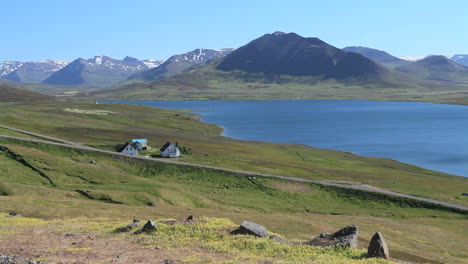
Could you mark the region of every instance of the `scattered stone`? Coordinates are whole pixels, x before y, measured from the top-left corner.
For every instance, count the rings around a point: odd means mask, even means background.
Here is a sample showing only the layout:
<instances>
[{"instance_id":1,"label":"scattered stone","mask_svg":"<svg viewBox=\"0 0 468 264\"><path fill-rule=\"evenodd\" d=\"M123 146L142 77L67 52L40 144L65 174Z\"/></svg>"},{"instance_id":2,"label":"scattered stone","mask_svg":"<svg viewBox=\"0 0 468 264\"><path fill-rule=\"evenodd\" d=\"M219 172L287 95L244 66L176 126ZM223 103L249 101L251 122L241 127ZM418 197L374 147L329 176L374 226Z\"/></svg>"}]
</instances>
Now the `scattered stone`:
<instances>
[{"instance_id":1,"label":"scattered stone","mask_svg":"<svg viewBox=\"0 0 468 264\"><path fill-rule=\"evenodd\" d=\"M15 212L10 212L8 216L11 217L21 217L21 215Z\"/></svg>"},{"instance_id":2,"label":"scattered stone","mask_svg":"<svg viewBox=\"0 0 468 264\"><path fill-rule=\"evenodd\" d=\"M143 227L141 231L143 232L150 233L156 231L157 231L157 227L156 222L155 224L152 220L148 220L148 221Z\"/></svg>"},{"instance_id":3,"label":"scattered stone","mask_svg":"<svg viewBox=\"0 0 468 264\"><path fill-rule=\"evenodd\" d=\"M271 235L269 238L274 241L282 244L292 244L292 243L276 235Z\"/></svg>"},{"instance_id":4,"label":"scattered stone","mask_svg":"<svg viewBox=\"0 0 468 264\"><path fill-rule=\"evenodd\" d=\"M15 257L11 256L3 255L0 254L0 263L3 264L47 264L43 262L42 262L27 260L20 257Z\"/></svg>"},{"instance_id":5,"label":"scattered stone","mask_svg":"<svg viewBox=\"0 0 468 264\"><path fill-rule=\"evenodd\" d=\"M155 202L149 202L148 205L153 207L157 205L156 204Z\"/></svg>"},{"instance_id":6,"label":"scattered stone","mask_svg":"<svg viewBox=\"0 0 468 264\"><path fill-rule=\"evenodd\" d=\"M139 221L135 222L135 221L131 223L126 226L129 230L137 228L139 225Z\"/></svg>"},{"instance_id":7,"label":"scattered stone","mask_svg":"<svg viewBox=\"0 0 468 264\"><path fill-rule=\"evenodd\" d=\"M67 233L63 236L66 238L69 237L73 237L76 235L73 233Z\"/></svg>"},{"instance_id":8,"label":"scattered stone","mask_svg":"<svg viewBox=\"0 0 468 264\"><path fill-rule=\"evenodd\" d=\"M236 235L240 234L251 235L258 237L262 237L262 238L267 236L269 232L264 226L251 222L247 221L243 221L239 228L230 233Z\"/></svg>"},{"instance_id":9,"label":"scattered stone","mask_svg":"<svg viewBox=\"0 0 468 264\"><path fill-rule=\"evenodd\" d=\"M336 246L349 247L356 248L358 244L358 228L356 225L352 225L343 228L330 235L326 233L322 233L311 241L302 244L311 245L324 247L331 246Z\"/></svg>"},{"instance_id":10,"label":"scattered stone","mask_svg":"<svg viewBox=\"0 0 468 264\"><path fill-rule=\"evenodd\" d=\"M154 248L159 250L163 248L159 246L158 246L157 246Z\"/></svg>"},{"instance_id":11,"label":"scattered stone","mask_svg":"<svg viewBox=\"0 0 468 264\"><path fill-rule=\"evenodd\" d=\"M187 221L196 221L197 219L192 215L191 215L187 217L186 220Z\"/></svg>"},{"instance_id":12,"label":"scattered stone","mask_svg":"<svg viewBox=\"0 0 468 264\"><path fill-rule=\"evenodd\" d=\"M94 164L97 162L94 160L93 160L89 163Z\"/></svg>"},{"instance_id":13,"label":"scattered stone","mask_svg":"<svg viewBox=\"0 0 468 264\"><path fill-rule=\"evenodd\" d=\"M367 256L371 258L383 258L388 260L390 258L388 246L387 245L382 234L378 232L374 234L374 235L371 239L370 243L369 244Z\"/></svg>"},{"instance_id":14,"label":"scattered stone","mask_svg":"<svg viewBox=\"0 0 468 264\"><path fill-rule=\"evenodd\" d=\"M163 264L175 264L175 262L169 259L165 259L167 260L164 260Z\"/></svg>"}]
</instances>

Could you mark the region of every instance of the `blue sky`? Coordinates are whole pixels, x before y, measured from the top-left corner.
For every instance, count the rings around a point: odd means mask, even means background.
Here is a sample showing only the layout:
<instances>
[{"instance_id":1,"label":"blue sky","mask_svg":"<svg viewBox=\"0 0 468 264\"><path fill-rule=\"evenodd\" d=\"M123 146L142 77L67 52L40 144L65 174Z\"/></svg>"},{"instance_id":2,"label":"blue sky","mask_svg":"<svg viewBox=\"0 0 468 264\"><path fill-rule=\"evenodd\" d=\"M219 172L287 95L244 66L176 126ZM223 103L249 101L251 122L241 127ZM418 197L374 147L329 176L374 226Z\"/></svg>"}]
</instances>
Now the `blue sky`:
<instances>
[{"instance_id":1,"label":"blue sky","mask_svg":"<svg viewBox=\"0 0 468 264\"><path fill-rule=\"evenodd\" d=\"M221 1L204 0L194 1L164 0L29 0L1 0L1 22L0 61L9 60L29 61L50 59L63 60L72 60L80 57L89 58L95 55L105 54L115 58L122 58L127 55L139 58L158 58L163 59L198 48L217 48L238 47L264 34L276 31L295 32L303 36L319 38L339 48L355 45L372 47L387 51L396 56L412 55L468 53L468 20L466 16L468 1L462 0L438 1L400 0L298 1L251 0Z\"/></svg>"}]
</instances>

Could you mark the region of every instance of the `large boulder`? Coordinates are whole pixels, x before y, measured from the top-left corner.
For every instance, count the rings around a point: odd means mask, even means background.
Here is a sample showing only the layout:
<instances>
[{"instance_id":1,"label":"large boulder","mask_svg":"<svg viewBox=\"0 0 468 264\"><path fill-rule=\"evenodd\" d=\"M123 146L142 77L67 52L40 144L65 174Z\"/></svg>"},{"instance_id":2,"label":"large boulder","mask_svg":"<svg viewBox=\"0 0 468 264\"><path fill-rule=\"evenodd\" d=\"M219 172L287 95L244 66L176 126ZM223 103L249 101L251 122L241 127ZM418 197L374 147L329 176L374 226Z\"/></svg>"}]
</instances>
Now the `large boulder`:
<instances>
[{"instance_id":1,"label":"large boulder","mask_svg":"<svg viewBox=\"0 0 468 264\"><path fill-rule=\"evenodd\" d=\"M258 237L262 237L262 238L267 236L269 232L264 226L251 222L247 221L243 221L239 228L231 232L231 234L235 234L235 235L239 234L252 235Z\"/></svg>"},{"instance_id":2,"label":"large boulder","mask_svg":"<svg viewBox=\"0 0 468 264\"><path fill-rule=\"evenodd\" d=\"M350 226L347 226L337 231L331 235L327 233L322 233L311 241L304 243L304 244L324 247L331 246L337 246L357 248L358 244L358 228L355 224Z\"/></svg>"},{"instance_id":3,"label":"large boulder","mask_svg":"<svg viewBox=\"0 0 468 264\"><path fill-rule=\"evenodd\" d=\"M383 258L388 260L390 258L388 246L387 245L382 234L378 232L374 234L374 235L371 239L370 243L369 244L367 256L371 258Z\"/></svg>"}]
</instances>

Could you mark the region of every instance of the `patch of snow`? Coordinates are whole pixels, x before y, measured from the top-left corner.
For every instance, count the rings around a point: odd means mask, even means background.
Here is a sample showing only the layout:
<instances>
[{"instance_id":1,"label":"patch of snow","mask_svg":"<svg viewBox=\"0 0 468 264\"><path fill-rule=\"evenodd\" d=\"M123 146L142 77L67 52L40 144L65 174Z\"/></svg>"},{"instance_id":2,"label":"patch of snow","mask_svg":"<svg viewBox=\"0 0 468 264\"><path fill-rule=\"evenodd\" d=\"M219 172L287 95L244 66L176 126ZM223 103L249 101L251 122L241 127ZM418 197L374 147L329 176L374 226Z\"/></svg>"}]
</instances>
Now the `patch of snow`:
<instances>
[{"instance_id":1,"label":"patch of snow","mask_svg":"<svg viewBox=\"0 0 468 264\"><path fill-rule=\"evenodd\" d=\"M398 58L408 61L417 61L423 59L427 57L427 55L421 55L419 56L402 56L398 57Z\"/></svg>"}]
</instances>

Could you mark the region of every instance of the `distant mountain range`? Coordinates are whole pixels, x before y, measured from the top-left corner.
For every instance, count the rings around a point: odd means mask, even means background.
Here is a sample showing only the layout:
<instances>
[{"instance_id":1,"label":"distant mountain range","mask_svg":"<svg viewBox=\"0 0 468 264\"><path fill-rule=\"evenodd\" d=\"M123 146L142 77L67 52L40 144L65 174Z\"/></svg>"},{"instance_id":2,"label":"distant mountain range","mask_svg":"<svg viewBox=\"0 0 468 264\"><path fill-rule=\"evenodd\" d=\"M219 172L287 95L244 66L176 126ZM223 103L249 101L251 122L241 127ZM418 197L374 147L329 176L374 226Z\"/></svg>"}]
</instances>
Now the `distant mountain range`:
<instances>
[{"instance_id":1,"label":"distant mountain range","mask_svg":"<svg viewBox=\"0 0 468 264\"><path fill-rule=\"evenodd\" d=\"M135 58L126 56L123 60L118 60L107 56L96 56L87 60L81 58L77 59L53 74L42 82L45 84L54 85L85 86L88 87L110 87L118 84L137 72L142 72L160 64L161 60L149 60L141 61Z\"/></svg>"},{"instance_id":2,"label":"distant mountain range","mask_svg":"<svg viewBox=\"0 0 468 264\"><path fill-rule=\"evenodd\" d=\"M153 59L139 60L134 58L128 57L121 61L105 56L97 56L88 60L78 59L69 64L70 62L49 60L45 61L35 62L6 61L0 64L0 78L20 83L26 83L37 84L42 83L56 85L72 85L95 86L111 86L124 80L134 73L151 69L160 65L164 60ZM79 68L83 68L83 70L73 71ZM95 79L102 80L101 82L93 80ZM76 66L82 64L84 67ZM102 74L102 76L97 75Z\"/></svg>"},{"instance_id":3,"label":"distant mountain range","mask_svg":"<svg viewBox=\"0 0 468 264\"><path fill-rule=\"evenodd\" d=\"M421 60L415 61L399 67L395 68L397 70L408 74L415 77L426 80L438 81L447 82L451 82L468 83L468 68L455 62L452 60L444 56L430 56Z\"/></svg>"},{"instance_id":4,"label":"distant mountain range","mask_svg":"<svg viewBox=\"0 0 468 264\"><path fill-rule=\"evenodd\" d=\"M468 67L468 54L458 54L453 56L452 55L451 60L452 60L458 63L459 64L463 65Z\"/></svg>"},{"instance_id":5,"label":"distant mountain range","mask_svg":"<svg viewBox=\"0 0 468 264\"><path fill-rule=\"evenodd\" d=\"M69 63L64 61L58 61L49 60L41 62L28 62L10 61L6 61L2 64L0 64L0 78L1 78L17 82L30 83L40 83L42 82L54 73L59 70L66 66Z\"/></svg>"},{"instance_id":6,"label":"distant mountain range","mask_svg":"<svg viewBox=\"0 0 468 264\"><path fill-rule=\"evenodd\" d=\"M288 96L312 98L318 94L322 96L330 96L335 93L356 89L364 93L372 93L376 91L387 93L388 89L415 90L438 87L459 89L461 85L468 85L467 69L468 55L455 55L450 58L442 56L430 56L398 58L384 51L366 47L356 46L339 49L317 38L306 38L294 33L275 32L260 37L237 49L198 49L171 57L165 61L153 59L141 60L127 56L122 61L106 56L96 56L90 59L77 59L70 63L57 61L33 62L24 62L10 61L0 64L0 84L2 83L31 90L55 94L89 88L96 90L117 87L110 92L92 92L99 97L111 98L152 99L164 97L179 98L198 96L202 98L221 98L243 96L256 96L260 98L266 94L272 98L281 98ZM21 83L34 83L38 85L23 87Z\"/></svg>"},{"instance_id":7,"label":"distant mountain range","mask_svg":"<svg viewBox=\"0 0 468 264\"><path fill-rule=\"evenodd\" d=\"M371 48L359 46L354 46L350 47L346 47L342 49L346 51L358 53L369 58L382 64L388 67L394 68L405 64L409 62L408 61L391 55L387 52Z\"/></svg>"},{"instance_id":8,"label":"distant mountain range","mask_svg":"<svg viewBox=\"0 0 468 264\"><path fill-rule=\"evenodd\" d=\"M129 78L130 81L154 81L162 79L184 71L195 65L205 64L213 60L218 58L223 57L233 51L234 49L226 48L228 49L196 49L192 51L182 54L172 56L158 67L152 69L144 72L140 73L134 75Z\"/></svg>"},{"instance_id":9,"label":"distant mountain range","mask_svg":"<svg viewBox=\"0 0 468 264\"><path fill-rule=\"evenodd\" d=\"M231 52L227 55L204 65L187 69L183 72L160 80L143 84L135 83L107 92L97 92L92 94L98 97L136 99L154 99L163 96L174 98L182 98L203 96L203 98L219 99L224 98L236 98L236 96L252 96L262 98L285 98L280 96L310 97L312 90L333 87L323 91L325 95L331 91L344 89L349 86L370 89L376 88L383 89L391 87L398 88L403 86L412 87L417 87L420 82L410 76L386 67L374 60L355 52L351 52L334 47L317 38L305 38L294 33L276 32L264 35ZM151 71L157 71L163 65Z\"/></svg>"}]
</instances>

